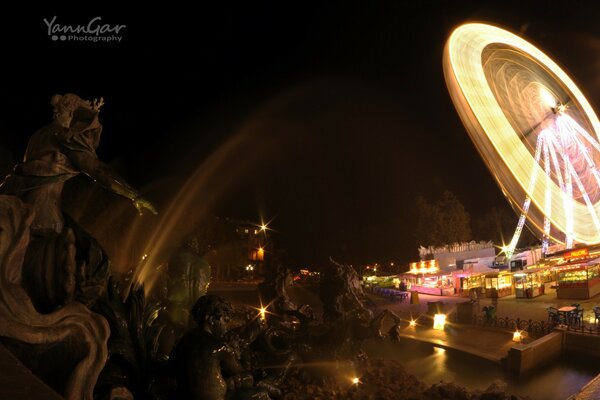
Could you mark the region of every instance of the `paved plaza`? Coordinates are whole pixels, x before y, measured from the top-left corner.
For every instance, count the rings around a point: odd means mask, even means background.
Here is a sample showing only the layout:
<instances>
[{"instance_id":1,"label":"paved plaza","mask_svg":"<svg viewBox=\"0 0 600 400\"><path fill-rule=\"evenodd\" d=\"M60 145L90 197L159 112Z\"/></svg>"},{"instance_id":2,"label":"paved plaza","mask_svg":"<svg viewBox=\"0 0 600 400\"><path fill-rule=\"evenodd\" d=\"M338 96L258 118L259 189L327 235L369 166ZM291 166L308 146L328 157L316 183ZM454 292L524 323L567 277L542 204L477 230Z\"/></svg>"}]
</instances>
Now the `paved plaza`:
<instances>
[{"instance_id":1,"label":"paved plaza","mask_svg":"<svg viewBox=\"0 0 600 400\"><path fill-rule=\"evenodd\" d=\"M444 331L430 329L425 323L414 328L403 327L400 333L402 337L432 343L439 347L460 350L494 362L499 363L513 344L510 332L467 325L449 324ZM4 372L0 393L0 398L58 399L60 397L37 378L9 352L0 345L0 363ZM546 294L532 299L516 299L513 295L498 300L498 316L503 317L542 320L547 320L547 307L558 307L578 303L585 308L587 319L593 307L600 304L600 296L589 300L558 300L554 290L547 289ZM410 304L410 298L403 302L391 302L386 298L373 295L368 295L374 304L374 310L388 308L404 316L411 314L416 317L427 313L427 303L440 301L444 303L444 310L448 313L453 312L458 302L469 302L467 298L419 294L419 304ZM212 293L219 294L238 302L255 305L259 304L255 283L216 283L210 287ZM290 288L290 295L299 303L310 303L317 312L321 311L317 293L304 287L298 286ZM579 394L572 399L597 399L600 394L600 379L596 378ZM480 299L480 308L491 305L491 299Z\"/></svg>"},{"instance_id":2,"label":"paved plaza","mask_svg":"<svg viewBox=\"0 0 600 400\"><path fill-rule=\"evenodd\" d=\"M591 299L556 299L556 289L551 289L548 284L545 294L537 297L528 299L522 298L517 298L513 295L498 299L496 317L507 317L513 319L519 318L524 320L547 321L548 317L548 307L558 308L578 303L584 310L584 319L586 326L595 326L593 307L600 306L600 294ZM393 311L401 313L411 313L415 315L427 312L427 302L444 302L444 312L450 313L456 310L456 303L469 302L469 298L452 296L439 296L423 294L418 294L420 304L411 304L410 298L402 302L392 301L381 296L369 295L369 298L375 302L375 308L388 308ZM482 312L483 308L492 305L491 298L480 298L479 303L479 311Z\"/></svg>"}]
</instances>

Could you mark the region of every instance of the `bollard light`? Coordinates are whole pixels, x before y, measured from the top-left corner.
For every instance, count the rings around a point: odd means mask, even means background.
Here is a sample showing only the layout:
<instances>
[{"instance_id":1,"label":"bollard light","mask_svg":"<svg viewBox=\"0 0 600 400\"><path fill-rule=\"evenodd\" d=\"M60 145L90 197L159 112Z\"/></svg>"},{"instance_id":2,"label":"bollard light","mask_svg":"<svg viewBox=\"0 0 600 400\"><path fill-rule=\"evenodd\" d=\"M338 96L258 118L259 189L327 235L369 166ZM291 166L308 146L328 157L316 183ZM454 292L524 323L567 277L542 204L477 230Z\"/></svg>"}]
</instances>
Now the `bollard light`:
<instances>
[{"instance_id":1,"label":"bollard light","mask_svg":"<svg viewBox=\"0 0 600 400\"><path fill-rule=\"evenodd\" d=\"M444 314L435 314L434 317L434 322L433 329L438 330L444 330L445 325L446 321L446 315Z\"/></svg>"},{"instance_id":2,"label":"bollard light","mask_svg":"<svg viewBox=\"0 0 600 400\"><path fill-rule=\"evenodd\" d=\"M513 341L519 343L521 342L522 337L521 332L517 330L513 334Z\"/></svg>"}]
</instances>

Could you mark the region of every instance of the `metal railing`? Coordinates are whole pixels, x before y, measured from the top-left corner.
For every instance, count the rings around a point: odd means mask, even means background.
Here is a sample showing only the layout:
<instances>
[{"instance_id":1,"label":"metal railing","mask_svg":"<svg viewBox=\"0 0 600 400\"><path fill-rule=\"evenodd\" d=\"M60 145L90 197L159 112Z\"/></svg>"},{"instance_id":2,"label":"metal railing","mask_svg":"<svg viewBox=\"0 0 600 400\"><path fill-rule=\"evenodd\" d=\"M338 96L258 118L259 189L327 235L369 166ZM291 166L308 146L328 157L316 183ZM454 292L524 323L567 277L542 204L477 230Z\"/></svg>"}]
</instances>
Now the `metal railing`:
<instances>
[{"instance_id":1,"label":"metal railing","mask_svg":"<svg viewBox=\"0 0 600 400\"><path fill-rule=\"evenodd\" d=\"M530 337L541 337L553 331L556 325L545 321L535 321L531 319L526 319L503 317L489 317L485 315L473 315L471 322L473 325L504 330L515 331L517 330L522 331L526 331ZM455 316L455 322L458 322Z\"/></svg>"},{"instance_id":2,"label":"metal railing","mask_svg":"<svg viewBox=\"0 0 600 400\"><path fill-rule=\"evenodd\" d=\"M527 319L503 317L489 317L484 314L482 315L473 315L471 324L484 327L495 328L514 331L518 330L528 332L529 336L538 338L550 333L557 327L561 326L569 332L584 334L600 335L600 324L595 323L586 323L584 320L574 324L561 324L554 321L549 322L541 320L535 321L531 319ZM457 314L454 314L455 323L457 321Z\"/></svg>"},{"instance_id":3,"label":"metal railing","mask_svg":"<svg viewBox=\"0 0 600 400\"><path fill-rule=\"evenodd\" d=\"M600 327L598 324L588 325L582 324L579 326L567 326L567 331L575 333L587 334L596 335L600 335Z\"/></svg>"}]
</instances>

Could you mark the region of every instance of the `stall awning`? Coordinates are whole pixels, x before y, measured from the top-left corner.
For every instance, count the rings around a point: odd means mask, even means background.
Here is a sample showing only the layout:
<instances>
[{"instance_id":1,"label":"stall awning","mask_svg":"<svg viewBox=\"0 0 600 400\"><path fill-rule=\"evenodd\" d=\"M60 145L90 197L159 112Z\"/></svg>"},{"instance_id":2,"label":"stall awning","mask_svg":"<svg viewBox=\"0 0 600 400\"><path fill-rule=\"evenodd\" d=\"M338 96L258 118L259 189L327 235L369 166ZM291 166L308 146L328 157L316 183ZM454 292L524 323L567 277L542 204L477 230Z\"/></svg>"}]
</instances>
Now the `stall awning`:
<instances>
[{"instance_id":1,"label":"stall awning","mask_svg":"<svg viewBox=\"0 0 600 400\"><path fill-rule=\"evenodd\" d=\"M518 274L529 274L541 272L548 270L549 270L549 267L547 266L540 266L542 267L529 268L521 271L517 271L513 272L513 275Z\"/></svg>"},{"instance_id":2,"label":"stall awning","mask_svg":"<svg viewBox=\"0 0 600 400\"><path fill-rule=\"evenodd\" d=\"M498 272L496 269L490 268L482 264L465 264L463 270L457 270L452 274L459 277L469 277L469 276L485 274L485 275L493 273L497 274Z\"/></svg>"}]
</instances>

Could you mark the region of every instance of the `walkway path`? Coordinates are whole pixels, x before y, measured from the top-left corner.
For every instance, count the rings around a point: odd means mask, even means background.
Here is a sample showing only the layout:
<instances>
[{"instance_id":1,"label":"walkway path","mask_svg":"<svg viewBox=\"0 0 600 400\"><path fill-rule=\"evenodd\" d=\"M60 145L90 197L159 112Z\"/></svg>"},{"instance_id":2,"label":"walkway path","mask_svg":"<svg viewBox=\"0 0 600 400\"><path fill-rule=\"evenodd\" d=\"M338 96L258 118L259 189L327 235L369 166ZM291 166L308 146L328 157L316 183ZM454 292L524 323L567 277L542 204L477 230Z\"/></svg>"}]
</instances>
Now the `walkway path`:
<instances>
[{"instance_id":1,"label":"walkway path","mask_svg":"<svg viewBox=\"0 0 600 400\"><path fill-rule=\"evenodd\" d=\"M467 328L449 323L443 331L439 330L407 327L402 330L401 337L409 338L411 339L434 344L439 347L453 349L468 353L500 364L502 358L506 356L509 350L514 343L512 340L512 333L504 331L481 328L470 326Z\"/></svg>"},{"instance_id":2,"label":"walkway path","mask_svg":"<svg viewBox=\"0 0 600 400\"><path fill-rule=\"evenodd\" d=\"M548 317L547 308L551 306L557 308L575 303L579 303L584 309L584 321L589 325L590 321L594 321L593 316L593 306L600 306L600 296L590 299L581 300L557 299L556 294L554 289L546 289L546 294L530 299L515 298L515 295L499 298L496 316L501 317L508 317L512 319L520 318L525 320L546 321ZM376 303L376 308L387 308L395 312L404 313L410 312L414 315L418 315L427 312L427 302L442 301L445 305L444 309L446 313L456 311L455 303L468 302L469 298L450 296L439 296L419 294L419 304L410 304L410 301L398 302L390 302L388 299L373 295L369 295L372 300ZM491 299L487 298L482 298L479 305L480 309L491 304Z\"/></svg>"}]
</instances>

